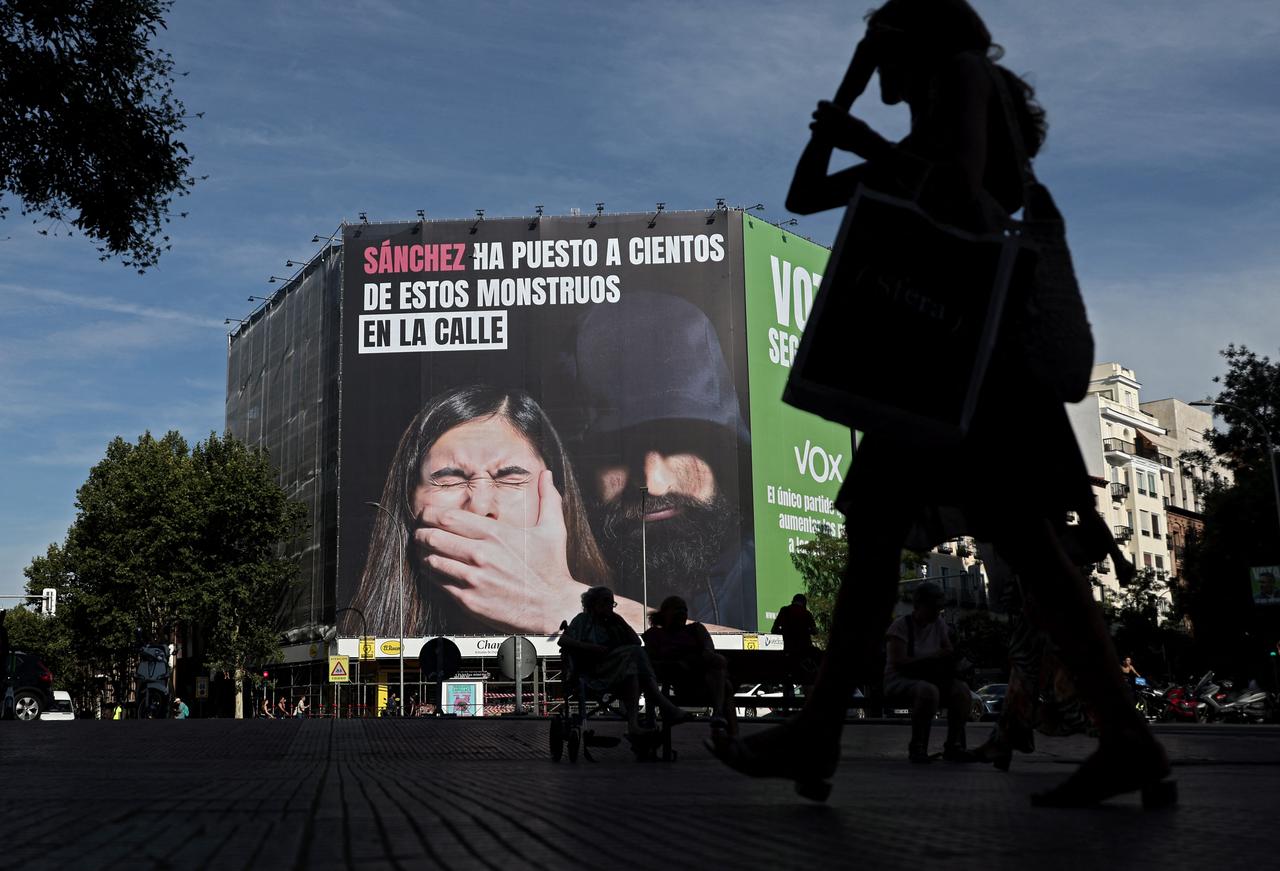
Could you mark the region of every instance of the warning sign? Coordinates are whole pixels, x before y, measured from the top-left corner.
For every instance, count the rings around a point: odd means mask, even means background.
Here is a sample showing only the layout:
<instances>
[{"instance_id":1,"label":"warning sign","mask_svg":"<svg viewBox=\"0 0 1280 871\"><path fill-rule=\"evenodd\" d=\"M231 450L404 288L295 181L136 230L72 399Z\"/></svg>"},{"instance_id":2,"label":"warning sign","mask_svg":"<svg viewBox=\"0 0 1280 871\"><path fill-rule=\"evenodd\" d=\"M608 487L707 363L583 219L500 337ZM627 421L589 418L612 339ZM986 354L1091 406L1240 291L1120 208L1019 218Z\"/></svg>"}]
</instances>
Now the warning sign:
<instances>
[{"instance_id":1,"label":"warning sign","mask_svg":"<svg viewBox=\"0 0 1280 871\"><path fill-rule=\"evenodd\" d=\"M743 636L743 650L760 650L759 638L758 635L752 634L747 634Z\"/></svg>"},{"instance_id":2,"label":"warning sign","mask_svg":"<svg viewBox=\"0 0 1280 871\"><path fill-rule=\"evenodd\" d=\"M377 659L376 644L376 638L372 636L363 636L359 638L359 659L363 661L373 661Z\"/></svg>"},{"instance_id":3,"label":"warning sign","mask_svg":"<svg viewBox=\"0 0 1280 871\"><path fill-rule=\"evenodd\" d=\"M334 655L329 657L329 682L334 683L345 683L349 682L349 657L345 655Z\"/></svg>"}]
</instances>

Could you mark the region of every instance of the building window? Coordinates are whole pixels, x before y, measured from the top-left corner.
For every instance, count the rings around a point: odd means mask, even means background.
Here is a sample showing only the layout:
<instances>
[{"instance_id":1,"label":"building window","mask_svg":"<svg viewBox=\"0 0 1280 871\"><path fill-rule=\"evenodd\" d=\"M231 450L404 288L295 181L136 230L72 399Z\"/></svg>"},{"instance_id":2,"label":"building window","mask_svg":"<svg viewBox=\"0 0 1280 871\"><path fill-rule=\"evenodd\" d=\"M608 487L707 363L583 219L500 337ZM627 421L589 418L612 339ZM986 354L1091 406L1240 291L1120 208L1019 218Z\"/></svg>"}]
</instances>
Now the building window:
<instances>
[{"instance_id":1,"label":"building window","mask_svg":"<svg viewBox=\"0 0 1280 871\"><path fill-rule=\"evenodd\" d=\"M1152 554L1143 552L1143 562L1145 568L1152 568Z\"/></svg>"},{"instance_id":2,"label":"building window","mask_svg":"<svg viewBox=\"0 0 1280 871\"><path fill-rule=\"evenodd\" d=\"M1152 532L1153 536L1158 538L1160 535L1159 514L1153 514L1151 519L1152 523Z\"/></svg>"},{"instance_id":3,"label":"building window","mask_svg":"<svg viewBox=\"0 0 1280 871\"><path fill-rule=\"evenodd\" d=\"M1146 511L1139 511L1141 535L1148 537L1151 537L1151 514Z\"/></svg>"},{"instance_id":4,"label":"building window","mask_svg":"<svg viewBox=\"0 0 1280 871\"><path fill-rule=\"evenodd\" d=\"M1147 473L1150 495L1154 496L1158 495L1158 492L1155 475L1151 473Z\"/></svg>"},{"instance_id":5,"label":"building window","mask_svg":"<svg viewBox=\"0 0 1280 871\"><path fill-rule=\"evenodd\" d=\"M1157 555L1154 557L1155 567L1158 570L1164 570L1164 561L1162 556Z\"/></svg>"}]
</instances>

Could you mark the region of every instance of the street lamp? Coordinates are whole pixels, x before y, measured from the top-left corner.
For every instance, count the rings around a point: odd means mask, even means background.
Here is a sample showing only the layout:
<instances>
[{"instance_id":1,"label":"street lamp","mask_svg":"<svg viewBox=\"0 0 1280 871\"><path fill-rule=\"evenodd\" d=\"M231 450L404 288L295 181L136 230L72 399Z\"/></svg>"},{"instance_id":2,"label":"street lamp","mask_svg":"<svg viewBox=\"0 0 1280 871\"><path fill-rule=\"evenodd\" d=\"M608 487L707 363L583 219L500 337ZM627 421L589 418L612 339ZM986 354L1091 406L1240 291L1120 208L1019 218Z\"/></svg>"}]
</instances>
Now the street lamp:
<instances>
[{"instance_id":1,"label":"street lamp","mask_svg":"<svg viewBox=\"0 0 1280 871\"><path fill-rule=\"evenodd\" d=\"M400 558L398 563L399 581L399 646L398 650L399 664L399 712L403 715L405 685L404 674L405 598L404 585L404 554L405 542L404 537L402 533L399 537L400 547ZM387 514L397 526L403 526L400 520L388 509L377 502L371 501L366 501L366 505L377 508Z\"/></svg>"},{"instance_id":2,"label":"street lamp","mask_svg":"<svg viewBox=\"0 0 1280 871\"><path fill-rule=\"evenodd\" d=\"M647 485L640 487L641 511L642 551L642 593L643 601L642 622L648 618L647 581L647 543L646 520L646 502L648 491Z\"/></svg>"},{"instance_id":3,"label":"street lamp","mask_svg":"<svg viewBox=\"0 0 1280 871\"><path fill-rule=\"evenodd\" d=\"M1277 476L1276 459L1276 450L1267 429L1257 417L1247 410L1237 405L1230 403L1206 399L1202 401L1189 403L1189 405L1197 407L1214 408L1220 407L1232 409L1249 419L1261 432L1266 445L1270 464L1274 495L1277 509L1277 520L1280 524L1280 480Z\"/></svg>"}]
</instances>

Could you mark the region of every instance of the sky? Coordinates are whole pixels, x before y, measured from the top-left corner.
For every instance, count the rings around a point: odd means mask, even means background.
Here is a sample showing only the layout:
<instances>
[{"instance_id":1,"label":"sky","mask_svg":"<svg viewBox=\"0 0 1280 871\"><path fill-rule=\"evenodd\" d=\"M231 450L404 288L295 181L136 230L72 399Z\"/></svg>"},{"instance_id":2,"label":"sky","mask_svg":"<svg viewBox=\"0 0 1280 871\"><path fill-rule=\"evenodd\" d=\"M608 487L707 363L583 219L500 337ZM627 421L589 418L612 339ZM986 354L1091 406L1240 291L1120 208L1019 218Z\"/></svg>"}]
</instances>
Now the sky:
<instances>
[{"instance_id":1,"label":"sky","mask_svg":"<svg viewBox=\"0 0 1280 871\"><path fill-rule=\"evenodd\" d=\"M434 3L352 0L346 3L267 0L176 1L160 41L177 63L177 94L193 117L183 137L204 180L176 206L171 249L145 276L99 258L89 241L11 213L0 229L0 596L22 593L22 569L74 522L76 492L113 437L178 429L191 443L223 429L228 317L244 317L294 261L307 260L343 221L412 219L419 208L432 218L531 215L538 204L554 215L604 202L606 212L709 208L721 197L732 206L762 205L766 220L788 220L783 201L814 103L834 93L871 2L502 2ZM1006 52L1004 63L1033 83L1050 119L1049 141L1035 166L1064 211L1100 361L1118 361L1137 371L1144 399L1205 397L1223 368L1218 351L1233 342L1276 358L1280 333L1280 89L1280 6L1273 0L1125 0L978 0L975 5ZM879 105L874 84L853 111L890 138L906 134L905 108ZM839 214L801 218L793 230L829 245Z\"/></svg>"}]
</instances>

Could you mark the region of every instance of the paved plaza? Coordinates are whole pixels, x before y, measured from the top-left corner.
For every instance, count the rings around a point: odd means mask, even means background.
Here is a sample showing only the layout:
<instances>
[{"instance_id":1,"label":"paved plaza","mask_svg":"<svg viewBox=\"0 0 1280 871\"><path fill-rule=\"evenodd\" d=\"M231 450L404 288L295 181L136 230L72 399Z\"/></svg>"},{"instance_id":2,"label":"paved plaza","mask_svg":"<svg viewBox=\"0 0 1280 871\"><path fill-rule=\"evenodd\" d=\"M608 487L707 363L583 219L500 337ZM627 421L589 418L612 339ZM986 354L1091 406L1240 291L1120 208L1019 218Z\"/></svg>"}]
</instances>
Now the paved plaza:
<instances>
[{"instance_id":1,"label":"paved plaza","mask_svg":"<svg viewBox=\"0 0 1280 871\"><path fill-rule=\"evenodd\" d=\"M637 764L623 746L596 751L597 762L550 761L546 720L77 721L66 723L0 723L0 868L537 868L1036 868L1166 868L1187 859L1215 865L1214 852L1236 864L1276 867L1280 792L1280 727L1168 726L1158 730L1174 761L1182 802L1175 811L1142 812L1135 795L1086 812L1032 809L1027 796L1065 776L1092 746L1086 738L1042 739L1036 754L1016 757L1010 774L975 765L906 763L907 728L903 724L858 723L845 730L844 759L828 805L800 800L784 782L752 781L726 769L700 747L705 728L695 723L677 729L677 762ZM990 726L973 724L969 743L978 744ZM621 723L604 723L600 730L621 732Z\"/></svg>"}]
</instances>

